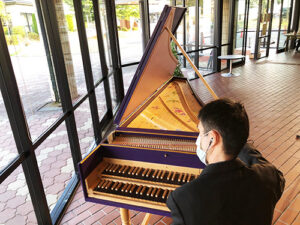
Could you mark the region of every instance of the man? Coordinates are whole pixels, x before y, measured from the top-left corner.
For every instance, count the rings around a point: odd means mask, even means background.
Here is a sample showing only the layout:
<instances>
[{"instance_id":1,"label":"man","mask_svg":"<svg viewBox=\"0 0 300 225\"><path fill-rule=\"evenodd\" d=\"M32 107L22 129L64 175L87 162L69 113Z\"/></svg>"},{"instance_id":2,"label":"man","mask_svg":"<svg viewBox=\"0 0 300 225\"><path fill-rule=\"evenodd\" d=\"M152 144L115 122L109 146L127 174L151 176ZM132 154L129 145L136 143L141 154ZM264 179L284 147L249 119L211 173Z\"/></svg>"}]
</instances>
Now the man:
<instances>
[{"instance_id":1,"label":"man","mask_svg":"<svg viewBox=\"0 0 300 225\"><path fill-rule=\"evenodd\" d=\"M197 148L197 155L202 162L207 165L198 178L178 188L171 193L167 201L167 205L170 209L174 225L182 224L191 225L270 225L272 221L273 213L276 203L280 198L284 188L285 181L281 172L265 159L262 156L258 151L248 144L246 144L249 134L249 122L247 114L243 106L228 99L221 99L211 102L204 106L199 115L199 135L196 142Z\"/></svg>"}]
</instances>

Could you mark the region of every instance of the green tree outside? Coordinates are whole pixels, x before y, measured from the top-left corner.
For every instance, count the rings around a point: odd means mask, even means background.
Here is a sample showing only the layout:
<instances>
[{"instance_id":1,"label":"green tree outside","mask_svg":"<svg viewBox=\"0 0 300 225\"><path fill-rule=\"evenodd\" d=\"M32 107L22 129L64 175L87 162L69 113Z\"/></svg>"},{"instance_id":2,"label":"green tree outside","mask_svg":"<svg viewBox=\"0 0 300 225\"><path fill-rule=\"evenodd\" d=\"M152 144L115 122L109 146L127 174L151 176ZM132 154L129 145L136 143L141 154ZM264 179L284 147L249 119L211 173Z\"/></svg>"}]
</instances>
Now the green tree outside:
<instances>
[{"instance_id":1,"label":"green tree outside","mask_svg":"<svg viewBox=\"0 0 300 225\"><path fill-rule=\"evenodd\" d=\"M10 16L6 14L5 9L5 5L3 1L1 0L0 1L0 18L2 22L2 24L5 24L3 25L7 24L10 18Z\"/></svg>"},{"instance_id":2,"label":"green tree outside","mask_svg":"<svg viewBox=\"0 0 300 225\"><path fill-rule=\"evenodd\" d=\"M81 0L82 4L82 8L83 12L84 21L87 22L87 17L90 20L94 21L93 4L92 0ZM63 0L63 2L67 4L73 9L74 9L73 2L73 0Z\"/></svg>"},{"instance_id":3,"label":"green tree outside","mask_svg":"<svg viewBox=\"0 0 300 225\"><path fill-rule=\"evenodd\" d=\"M32 29L33 33L39 34L38 33L38 29L37 22L35 14L32 14Z\"/></svg>"},{"instance_id":4,"label":"green tree outside","mask_svg":"<svg viewBox=\"0 0 300 225\"><path fill-rule=\"evenodd\" d=\"M76 31L75 30L74 28L73 15L72 14L69 14L65 15L68 27L68 30L72 32Z\"/></svg>"},{"instance_id":5,"label":"green tree outside","mask_svg":"<svg viewBox=\"0 0 300 225\"><path fill-rule=\"evenodd\" d=\"M137 5L116 5L116 15L118 19L123 20L130 20L130 17L139 18L140 16L139 10L139 6Z\"/></svg>"}]
</instances>

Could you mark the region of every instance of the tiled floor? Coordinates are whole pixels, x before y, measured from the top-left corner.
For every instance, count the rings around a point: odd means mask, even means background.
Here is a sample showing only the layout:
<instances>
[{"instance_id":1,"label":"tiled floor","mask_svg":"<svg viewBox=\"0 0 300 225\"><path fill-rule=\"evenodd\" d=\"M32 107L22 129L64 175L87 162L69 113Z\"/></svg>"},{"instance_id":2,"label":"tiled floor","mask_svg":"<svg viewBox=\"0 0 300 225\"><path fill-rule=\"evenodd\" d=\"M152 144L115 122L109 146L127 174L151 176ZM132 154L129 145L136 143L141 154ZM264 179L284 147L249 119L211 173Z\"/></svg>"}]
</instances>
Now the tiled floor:
<instances>
[{"instance_id":1,"label":"tiled floor","mask_svg":"<svg viewBox=\"0 0 300 225\"><path fill-rule=\"evenodd\" d=\"M300 54L288 54L282 53L282 54L255 62L248 61L245 66L233 69L242 75L238 77L224 78L217 74L212 75L206 78L208 82L220 97L228 97L243 102L248 113L251 125L250 137L254 142L255 146L261 151L264 156L281 170L285 176L286 182L285 190L281 198L276 207L272 224L279 225L285 224L300 225L300 197L299 193L300 189L300 141L295 140L296 134L300 134ZM70 225L77 224L83 225L94 224L121 224L119 213L119 209L107 206L90 203L84 201L81 187L79 187L76 194L65 215L61 223ZM198 79L191 83L197 91L200 97L206 102L212 99ZM149 224L170 224L172 220L170 218L153 215ZM145 214L140 212L132 211L131 216L132 224L140 224Z\"/></svg>"}]
</instances>

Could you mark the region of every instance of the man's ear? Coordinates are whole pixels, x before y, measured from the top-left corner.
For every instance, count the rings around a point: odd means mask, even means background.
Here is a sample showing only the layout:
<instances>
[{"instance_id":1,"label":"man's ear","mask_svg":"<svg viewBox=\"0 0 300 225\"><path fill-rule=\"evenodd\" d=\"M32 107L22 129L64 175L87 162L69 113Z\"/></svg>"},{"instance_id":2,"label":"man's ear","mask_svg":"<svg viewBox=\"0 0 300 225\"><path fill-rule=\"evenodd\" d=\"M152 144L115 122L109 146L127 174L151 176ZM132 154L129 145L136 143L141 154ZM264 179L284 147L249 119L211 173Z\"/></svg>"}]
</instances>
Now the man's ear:
<instances>
[{"instance_id":1,"label":"man's ear","mask_svg":"<svg viewBox=\"0 0 300 225\"><path fill-rule=\"evenodd\" d=\"M211 145L209 146L213 146L219 144L221 140L221 137L218 131L214 130L212 130L211 135L211 140L210 138Z\"/></svg>"}]
</instances>

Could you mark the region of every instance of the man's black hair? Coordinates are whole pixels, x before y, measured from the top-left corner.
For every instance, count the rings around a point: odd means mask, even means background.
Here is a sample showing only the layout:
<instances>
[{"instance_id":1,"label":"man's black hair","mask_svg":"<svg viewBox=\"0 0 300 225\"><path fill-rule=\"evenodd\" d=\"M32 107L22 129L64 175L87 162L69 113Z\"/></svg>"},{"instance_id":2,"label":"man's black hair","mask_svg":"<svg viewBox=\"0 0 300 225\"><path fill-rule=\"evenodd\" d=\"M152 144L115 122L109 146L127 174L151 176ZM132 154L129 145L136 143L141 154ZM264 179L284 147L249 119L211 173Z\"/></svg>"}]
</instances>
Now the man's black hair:
<instances>
[{"instance_id":1,"label":"man's black hair","mask_svg":"<svg viewBox=\"0 0 300 225\"><path fill-rule=\"evenodd\" d=\"M247 141L249 134L249 123L248 116L243 105L241 103L235 102L229 99L223 98L211 102L205 105L200 111L198 117L202 124L205 133L211 130L215 130L219 132L222 137L223 141L224 149L226 154L236 157L240 151Z\"/></svg>"}]
</instances>

